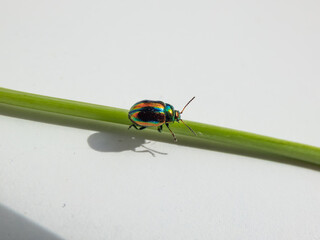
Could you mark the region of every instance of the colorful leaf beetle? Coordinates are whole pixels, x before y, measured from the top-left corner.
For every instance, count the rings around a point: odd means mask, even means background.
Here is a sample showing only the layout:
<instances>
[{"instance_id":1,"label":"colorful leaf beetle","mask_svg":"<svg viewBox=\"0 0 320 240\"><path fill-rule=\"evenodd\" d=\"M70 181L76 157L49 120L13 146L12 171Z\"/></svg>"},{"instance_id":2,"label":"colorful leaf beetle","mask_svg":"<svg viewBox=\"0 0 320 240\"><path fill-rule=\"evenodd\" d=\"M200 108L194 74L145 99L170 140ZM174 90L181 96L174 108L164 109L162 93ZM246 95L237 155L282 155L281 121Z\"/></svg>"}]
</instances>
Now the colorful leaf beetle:
<instances>
[{"instance_id":1,"label":"colorful leaf beetle","mask_svg":"<svg viewBox=\"0 0 320 240\"><path fill-rule=\"evenodd\" d=\"M174 110L173 106L167 103L160 101L145 100L135 103L130 109L127 117L131 120L133 124L129 126L129 129L133 127L138 130L144 129L148 127L158 127L158 131L161 132L164 124L165 124L171 133L176 143L177 139L175 135L169 127L169 123L174 123L175 121L179 123L180 121L184 123L190 130L194 135L196 135L194 131L186 124L181 120L181 115L185 109L188 105L195 97L193 97L184 107L181 112Z\"/></svg>"}]
</instances>

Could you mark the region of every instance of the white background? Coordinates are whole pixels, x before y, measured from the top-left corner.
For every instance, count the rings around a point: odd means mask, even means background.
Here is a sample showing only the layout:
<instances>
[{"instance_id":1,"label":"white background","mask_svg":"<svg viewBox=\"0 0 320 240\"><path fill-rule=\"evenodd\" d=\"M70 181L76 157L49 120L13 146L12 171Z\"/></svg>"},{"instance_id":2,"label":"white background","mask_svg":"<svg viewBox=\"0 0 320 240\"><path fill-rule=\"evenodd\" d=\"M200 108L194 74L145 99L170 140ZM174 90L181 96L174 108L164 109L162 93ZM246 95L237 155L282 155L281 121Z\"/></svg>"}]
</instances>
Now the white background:
<instances>
[{"instance_id":1,"label":"white background","mask_svg":"<svg viewBox=\"0 0 320 240\"><path fill-rule=\"evenodd\" d=\"M163 100L181 109L192 96L197 97L183 114L185 119L243 130L313 145L320 146L320 43L320 2L311 0L249 1L19 1L1 0L0 5L0 87L128 109L136 101L144 99ZM104 133L0 115L0 239L19 239L222 239L320 239L320 169L224 153L129 137L115 133Z\"/></svg>"}]
</instances>

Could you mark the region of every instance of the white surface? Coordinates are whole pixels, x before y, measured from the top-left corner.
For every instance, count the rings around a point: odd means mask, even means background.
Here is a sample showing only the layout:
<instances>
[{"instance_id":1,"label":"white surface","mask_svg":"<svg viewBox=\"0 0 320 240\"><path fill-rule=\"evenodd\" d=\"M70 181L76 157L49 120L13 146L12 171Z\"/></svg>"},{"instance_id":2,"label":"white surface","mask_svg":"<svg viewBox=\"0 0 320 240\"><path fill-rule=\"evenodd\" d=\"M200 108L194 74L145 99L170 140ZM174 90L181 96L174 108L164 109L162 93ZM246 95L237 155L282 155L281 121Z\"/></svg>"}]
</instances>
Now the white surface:
<instances>
[{"instance_id":1,"label":"white surface","mask_svg":"<svg viewBox=\"0 0 320 240\"><path fill-rule=\"evenodd\" d=\"M124 108L128 108L137 101L143 99L159 99L172 104L179 110L193 96L197 97L184 113L186 119L239 129L319 146L320 98L320 18L318 1L244 1L1 1L0 6L0 86L18 90ZM270 161L145 140L144 146L159 152L154 157L142 147L135 148L135 142L121 135L103 133L19 119L0 115L0 239L185 239L320 239L320 173L316 170ZM96 141L97 148L90 146L90 141Z\"/></svg>"}]
</instances>

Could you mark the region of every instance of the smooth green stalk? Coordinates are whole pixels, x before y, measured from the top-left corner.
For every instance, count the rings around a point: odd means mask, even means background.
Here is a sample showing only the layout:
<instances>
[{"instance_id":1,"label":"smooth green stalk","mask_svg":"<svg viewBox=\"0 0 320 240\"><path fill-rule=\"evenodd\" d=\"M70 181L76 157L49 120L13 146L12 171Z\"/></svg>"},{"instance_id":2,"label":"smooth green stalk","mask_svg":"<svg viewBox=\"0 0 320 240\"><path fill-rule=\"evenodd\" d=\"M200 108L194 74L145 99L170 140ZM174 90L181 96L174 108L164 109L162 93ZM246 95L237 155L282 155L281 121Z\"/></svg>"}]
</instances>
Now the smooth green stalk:
<instances>
[{"instance_id":1,"label":"smooth green stalk","mask_svg":"<svg viewBox=\"0 0 320 240\"><path fill-rule=\"evenodd\" d=\"M320 165L320 148L292 142L240 131L211 125L188 121L184 121L196 132L197 136L193 136L192 133L181 124L172 124L172 129L178 136L179 141L185 142L185 145L200 147L205 144L207 148L215 149L215 146L223 147L233 151L233 153L242 152L255 153L257 155L272 154L270 155L280 156L291 159L299 160ZM87 103L55 98L0 88L0 105L7 106L17 107L41 113L45 112L67 116L103 122L117 126L121 126L127 128L131 123L128 119L128 110ZM150 131L146 131L145 136L159 136L159 132ZM130 131L141 135L141 131L136 131L133 129ZM166 141L162 138L152 137L151 138Z\"/></svg>"}]
</instances>

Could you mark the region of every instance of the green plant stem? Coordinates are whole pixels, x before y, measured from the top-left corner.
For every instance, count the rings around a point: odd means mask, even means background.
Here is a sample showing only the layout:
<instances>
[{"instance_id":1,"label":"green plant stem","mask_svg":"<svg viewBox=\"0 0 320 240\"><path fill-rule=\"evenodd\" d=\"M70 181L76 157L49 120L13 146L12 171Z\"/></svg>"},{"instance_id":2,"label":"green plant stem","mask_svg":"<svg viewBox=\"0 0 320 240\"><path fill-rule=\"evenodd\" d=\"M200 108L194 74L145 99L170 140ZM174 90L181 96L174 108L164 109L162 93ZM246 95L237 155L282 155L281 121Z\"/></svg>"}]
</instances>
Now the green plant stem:
<instances>
[{"instance_id":1,"label":"green plant stem","mask_svg":"<svg viewBox=\"0 0 320 240\"><path fill-rule=\"evenodd\" d=\"M172 124L172 128L177 135L183 138L184 136L190 138L191 145L197 146L196 142L199 140L204 140L214 145L216 144L225 146L230 148L241 149L244 151L251 151L269 154L273 154L320 165L320 148L303 144L297 143L264 136L236 130L195 122L185 121L196 132L197 136L193 136L182 124ZM0 104L3 104L37 111L53 113L88 119L101 121L121 125L128 127L131 123L127 118L128 110L99 105L56 98L27 93L3 88L0 88ZM160 134L155 131L154 134Z\"/></svg>"}]
</instances>

